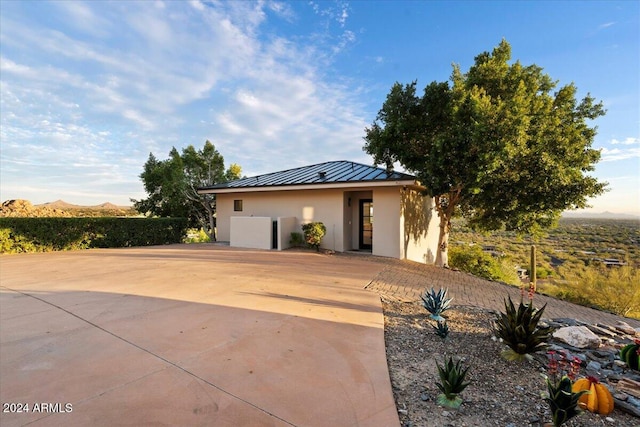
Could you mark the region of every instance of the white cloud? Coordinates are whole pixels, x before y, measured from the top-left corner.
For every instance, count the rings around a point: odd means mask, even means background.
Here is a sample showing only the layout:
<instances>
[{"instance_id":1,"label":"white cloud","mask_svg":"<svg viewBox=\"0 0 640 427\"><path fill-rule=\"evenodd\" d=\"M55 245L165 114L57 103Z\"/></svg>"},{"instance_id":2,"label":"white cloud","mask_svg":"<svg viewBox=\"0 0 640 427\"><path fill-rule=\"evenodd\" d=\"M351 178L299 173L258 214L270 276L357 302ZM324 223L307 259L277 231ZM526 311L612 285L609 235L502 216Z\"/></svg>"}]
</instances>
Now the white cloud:
<instances>
[{"instance_id":1,"label":"white cloud","mask_svg":"<svg viewBox=\"0 0 640 427\"><path fill-rule=\"evenodd\" d=\"M640 138L629 137L625 139L621 141L620 141L616 139L613 139L609 142L613 145L617 145L619 144L623 145L627 145L640 144Z\"/></svg>"},{"instance_id":2,"label":"white cloud","mask_svg":"<svg viewBox=\"0 0 640 427\"><path fill-rule=\"evenodd\" d=\"M640 157L640 147L636 148L631 148L621 149L617 148L609 149L605 147L600 149L602 154L601 161L604 162L617 161Z\"/></svg>"},{"instance_id":3,"label":"white cloud","mask_svg":"<svg viewBox=\"0 0 640 427\"><path fill-rule=\"evenodd\" d=\"M598 30L602 30L610 27L616 24L616 22L607 22L598 26Z\"/></svg>"},{"instance_id":4,"label":"white cloud","mask_svg":"<svg viewBox=\"0 0 640 427\"><path fill-rule=\"evenodd\" d=\"M247 174L267 172L286 167L339 158L368 161L361 149L361 135L366 123L357 111L362 111L350 89L324 77L332 56L355 41L355 35L345 28L317 41L312 29L303 37L287 38L277 34L260 34L266 19L296 20L289 3L204 3L199 2L79 3L62 9L66 15L84 16L99 27L90 40L60 26L34 26L18 16L4 15L2 22L2 128L2 188L16 188L23 176L31 177L24 184L50 186L69 192L79 184L105 195L121 183L124 194L112 202L125 204L130 196L139 198L139 174L149 152L165 158L172 145L179 148L211 139L228 162L240 163ZM348 20L348 4L340 3L322 14L342 27Z\"/></svg>"}]
</instances>

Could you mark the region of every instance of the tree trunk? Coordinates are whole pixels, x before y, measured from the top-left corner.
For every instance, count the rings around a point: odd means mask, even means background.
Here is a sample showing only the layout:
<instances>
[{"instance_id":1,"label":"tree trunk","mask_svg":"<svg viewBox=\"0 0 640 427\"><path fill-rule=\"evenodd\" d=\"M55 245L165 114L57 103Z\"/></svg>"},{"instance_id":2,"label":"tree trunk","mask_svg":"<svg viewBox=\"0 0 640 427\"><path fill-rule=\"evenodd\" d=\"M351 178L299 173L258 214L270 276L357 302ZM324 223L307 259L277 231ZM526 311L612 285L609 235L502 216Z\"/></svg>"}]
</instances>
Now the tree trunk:
<instances>
[{"instance_id":1,"label":"tree trunk","mask_svg":"<svg viewBox=\"0 0 640 427\"><path fill-rule=\"evenodd\" d=\"M208 223L208 231L206 226L205 231L209 237L212 242L217 241L217 235L215 225L214 211L210 203L206 202L202 203L205 208L207 212L208 218L207 217Z\"/></svg>"},{"instance_id":2,"label":"tree trunk","mask_svg":"<svg viewBox=\"0 0 640 427\"><path fill-rule=\"evenodd\" d=\"M451 220L455 211L455 207L461 202L461 187L457 187L445 195L436 196L436 207L440 221L440 228L436 258L435 264L436 266L448 268L448 243L451 226Z\"/></svg>"},{"instance_id":3,"label":"tree trunk","mask_svg":"<svg viewBox=\"0 0 640 427\"><path fill-rule=\"evenodd\" d=\"M440 211L438 212L440 219L440 229L438 243L438 248L435 262L436 266L448 268L448 243L450 227L450 219L445 211Z\"/></svg>"}]
</instances>

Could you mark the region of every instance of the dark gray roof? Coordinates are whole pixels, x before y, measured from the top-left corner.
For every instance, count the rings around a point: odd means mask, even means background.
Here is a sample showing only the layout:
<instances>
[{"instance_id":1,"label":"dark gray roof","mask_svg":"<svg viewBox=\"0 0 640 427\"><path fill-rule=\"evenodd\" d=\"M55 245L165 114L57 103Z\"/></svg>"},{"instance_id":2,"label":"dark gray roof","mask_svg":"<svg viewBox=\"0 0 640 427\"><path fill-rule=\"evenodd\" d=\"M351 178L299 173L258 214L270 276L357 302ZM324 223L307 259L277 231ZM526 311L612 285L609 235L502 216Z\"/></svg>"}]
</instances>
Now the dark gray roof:
<instances>
[{"instance_id":1,"label":"dark gray roof","mask_svg":"<svg viewBox=\"0 0 640 427\"><path fill-rule=\"evenodd\" d=\"M388 174L385 169L347 161L332 161L318 164L245 178L198 189L202 190L244 188L283 186L341 183L358 183L407 180L415 181L416 177L404 173L392 171Z\"/></svg>"}]
</instances>

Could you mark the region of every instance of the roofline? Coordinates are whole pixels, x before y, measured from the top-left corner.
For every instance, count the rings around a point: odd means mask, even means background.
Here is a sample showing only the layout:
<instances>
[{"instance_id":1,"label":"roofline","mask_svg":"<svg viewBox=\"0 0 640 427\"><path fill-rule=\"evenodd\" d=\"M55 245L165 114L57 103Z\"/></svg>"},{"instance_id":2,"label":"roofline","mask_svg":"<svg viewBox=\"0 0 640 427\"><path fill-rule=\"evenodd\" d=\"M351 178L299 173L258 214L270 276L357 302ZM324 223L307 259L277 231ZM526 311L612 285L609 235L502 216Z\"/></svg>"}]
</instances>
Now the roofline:
<instances>
[{"instance_id":1,"label":"roofline","mask_svg":"<svg viewBox=\"0 0 640 427\"><path fill-rule=\"evenodd\" d=\"M198 194L214 194L237 193L264 192L302 190L329 189L346 189L380 187L409 187L420 190L425 189L417 181L412 180L377 181L372 181L343 182L327 183L299 184L278 185L245 187L213 188L203 188L197 190Z\"/></svg>"}]
</instances>

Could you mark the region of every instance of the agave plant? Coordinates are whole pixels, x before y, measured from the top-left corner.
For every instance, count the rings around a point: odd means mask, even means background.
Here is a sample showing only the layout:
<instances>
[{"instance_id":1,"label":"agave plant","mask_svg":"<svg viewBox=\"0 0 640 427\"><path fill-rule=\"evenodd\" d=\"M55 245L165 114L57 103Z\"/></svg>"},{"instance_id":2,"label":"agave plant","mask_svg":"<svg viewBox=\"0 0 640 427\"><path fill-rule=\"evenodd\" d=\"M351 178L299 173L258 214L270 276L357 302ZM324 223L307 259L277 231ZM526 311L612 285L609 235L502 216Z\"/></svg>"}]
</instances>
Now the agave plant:
<instances>
[{"instance_id":1,"label":"agave plant","mask_svg":"<svg viewBox=\"0 0 640 427\"><path fill-rule=\"evenodd\" d=\"M450 356L443 366L441 366L436 362L439 375L441 382L435 384L442 393L438 397L438 404L450 408L458 409L462 402L462 400L459 395L469 384L469 382L465 382L466 374L469 368L462 368L460 359L454 365L454 362Z\"/></svg>"},{"instance_id":2,"label":"agave plant","mask_svg":"<svg viewBox=\"0 0 640 427\"><path fill-rule=\"evenodd\" d=\"M509 348L502 352L502 356L508 360L522 360L526 358L531 358L530 353L546 348L550 333L550 328L544 328L537 326L546 307L546 303L542 308L538 310L534 308L532 302L525 306L521 300L517 310L510 297L505 303L505 309L506 313L500 313L496 319L495 330L497 336L502 339Z\"/></svg>"},{"instance_id":3,"label":"agave plant","mask_svg":"<svg viewBox=\"0 0 640 427\"><path fill-rule=\"evenodd\" d=\"M448 325L446 321L437 321L437 325L433 325L433 327L437 335L444 340L445 339L446 339L449 333L449 329Z\"/></svg>"},{"instance_id":4,"label":"agave plant","mask_svg":"<svg viewBox=\"0 0 640 427\"><path fill-rule=\"evenodd\" d=\"M575 393L572 390L572 380L565 374L558 383L547 379L548 397L545 397L545 401L549 404L552 414L554 427L558 427L581 412L578 407L579 399L588 390L582 390Z\"/></svg>"},{"instance_id":5,"label":"agave plant","mask_svg":"<svg viewBox=\"0 0 640 427\"><path fill-rule=\"evenodd\" d=\"M430 291L425 290L425 293L421 296L425 309L431 313L430 317L437 321L442 321L445 319L440 315L449 308L450 303L452 299L447 299L447 290L441 288L437 293L432 286Z\"/></svg>"}]
</instances>

